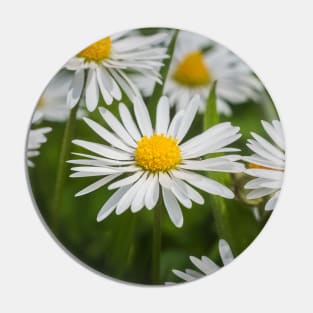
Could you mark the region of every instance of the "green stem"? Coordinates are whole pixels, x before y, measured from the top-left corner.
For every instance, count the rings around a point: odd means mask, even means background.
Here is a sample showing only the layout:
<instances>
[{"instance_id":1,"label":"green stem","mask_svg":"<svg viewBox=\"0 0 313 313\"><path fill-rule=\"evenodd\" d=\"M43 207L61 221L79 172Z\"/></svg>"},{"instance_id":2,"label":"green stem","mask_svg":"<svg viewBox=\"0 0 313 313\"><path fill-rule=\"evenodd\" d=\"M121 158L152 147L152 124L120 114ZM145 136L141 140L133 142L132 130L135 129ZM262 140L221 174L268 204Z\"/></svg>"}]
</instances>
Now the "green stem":
<instances>
[{"instance_id":1,"label":"green stem","mask_svg":"<svg viewBox=\"0 0 313 313\"><path fill-rule=\"evenodd\" d=\"M162 208L161 203L154 208L153 236L152 251L152 282L155 284L160 284L160 267L161 245L161 214ZM156 85L148 103L148 107L150 114L151 120L155 120L156 111L156 107L158 102L160 98L163 94L163 90L169 71L170 66L173 56L177 38L178 34L178 30L175 30L168 46L167 53L170 57L164 61L164 66L161 68L160 73L162 77L163 85L156 84Z\"/></svg>"},{"instance_id":2,"label":"green stem","mask_svg":"<svg viewBox=\"0 0 313 313\"><path fill-rule=\"evenodd\" d=\"M151 119L151 120L155 120L155 114L156 106L160 98L163 94L163 91L164 87L169 71L174 52L178 34L180 32L176 29L173 34L170 42L168 46L167 53L170 57L166 59L165 58L163 67L161 67L160 72L162 78L163 84L156 84L153 91L148 103L148 107Z\"/></svg>"},{"instance_id":3,"label":"green stem","mask_svg":"<svg viewBox=\"0 0 313 313\"><path fill-rule=\"evenodd\" d=\"M71 141L73 136L77 112L78 108L78 103L70 112L70 114L65 126L65 128L58 164L55 187L54 192L52 203L51 217L52 219L52 229L56 234L58 227L58 218L57 220L58 213L59 208L60 210L61 205L64 188L64 184L67 170L66 166L66 162L69 156L70 150Z\"/></svg>"},{"instance_id":4,"label":"green stem","mask_svg":"<svg viewBox=\"0 0 313 313\"><path fill-rule=\"evenodd\" d=\"M234 250L234 239L231 226L230 219L229 209L226 202L224 198L220 197L221 196L210 195L209 198L210 205L212 210L218 235L220 239L226 240L232 247ZM204 131L213 126L219 123L219 117L217 109L216 94L216 87L217 83L216 80L213 84L212 88L207 100L205 113L203 117L203 129ZM207 176L212 179L217 181L224 185L228 185L231 181L231 177L228 173L212 172L208 172ZM210 157L216 157L222 154L211 154Z\"/></svg>"},{"instance_id":5,"label":"green stem","mask_svg":"<svg viewBox=\"0 0 313 313\"><path fill-rule=\"evenodd\" d=\"M153 233L153 241L152 262L152 280L154 284L160 284L160 266L161 244L161 206L157 205L154 209Z\"/></svg>"}]
</instances>

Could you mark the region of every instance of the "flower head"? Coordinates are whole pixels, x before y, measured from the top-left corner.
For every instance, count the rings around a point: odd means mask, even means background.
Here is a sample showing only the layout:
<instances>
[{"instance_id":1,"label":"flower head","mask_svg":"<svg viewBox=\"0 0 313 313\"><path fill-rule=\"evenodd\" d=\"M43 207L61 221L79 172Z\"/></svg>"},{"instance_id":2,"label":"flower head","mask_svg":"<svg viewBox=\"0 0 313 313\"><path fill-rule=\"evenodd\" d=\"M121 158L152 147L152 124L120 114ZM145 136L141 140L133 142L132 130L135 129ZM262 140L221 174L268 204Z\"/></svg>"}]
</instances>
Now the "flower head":
<instances>
[{"instance_id":1,"label":"flower head","mask_svg":"<svg viewBox=\"0 0 313 313\"><path fill-rule=\"evenodd\" d=\"M158 70L163 65L162 60L168 57L166 54L166 48L160 46L168 35L167 33L159 33L149 36L144 36L133 33L127 35L123 33L104 38L94 43L80 52L65 65L65 69L75 72L68 90L67 97L67 103L69 108L74 107L79 101L84 93L86 106L89 111L94 111L97 106L101 94L106 104L110 105L114 99L121 100L123 90L132 101L136 97L141 97L138 87L129 74L129 72L136 73L145 77L145 80L149 80L162 84L161 78Z\"/></svg>"},{"instance_id":2,"label":"flower head","mask_svg":"<svg viewBox=\"0 0 313 313\"><path fill-rule=\"evenodd\" d=\"M192 202L203 204L204 199L197 189L227 198L233 198L234 194L230 189L216 181L196 172L201 171L240 172L244 170L244 165L236 162L241 157L234 155L215 157L204 157L213 153L234 151L238 150L226 146L234 142L241 136L238 132L240 127L235 127L228 123L221 123L190 139L183 142L193 121L199 106L199 97L195 96L190 102L185 111L179 112L170 121L170 107L168 98L162 97L157 106L155 129L153 128L147 108L141 99L135 99L134 104L135 121L127 106L120 102L119 109L121 122L109 111L103 108L99 109L103 118L111 130L105 128L99 124L87 118L84 119L91 129L106 141L109 145L74 139L73 143L92 152L96 155L74 153L84 158L68 162L80 165L71 169L75 172L71 177L104 176L100 180L80 191L76 197L93 191L111 182L107 189L112 190L118 189L106 202L98 214L98 221L102 220L115 210L118 215L130 208L132 212L136 212L145 207L150 210L156 206L158 199L162 196L171 221L178 227L182 227L183 221L181 206L192 208Z\"/></svg>"},{"instance_id":3,"label":"flower head","mask_svg":"<svg viewBox=\"0 0 313 313\"><path fill-rule=\"evenodd\" d=\"M285 146L282 128L280 121L274 120L271 124L265 121L261 121L265 131L271 139L272 143L255 133L250 133L254 139L249 139L247 145L254 153L254 155L243 157L243 160L249 163L250 168L246 170L247 175L257 177L248 182L245 186L246 189L252 189L247 196L248 199L254 199L269 195L273 195L267 203L266 202L265 210L273 210L276 204L282 184L285 165Z\"/></svg>"},{"instance_id":4,"label":"flower head","mask_svg":"<svg viewBox=\"0 0 313 313\"><path fill-rule=\"evenodd\" d=\"M70 81L73 77L73 74L63 70L58 72L50 82L42 94L39 100L38 100L34 115L34 117L37 121L41 120L45 120L55 122L64 122L68 118L70 110L66 104L67 91L70 86Z\"/></svg>"},{"instance_id":5,"label":"flower head","mask_svg":"<svg viewBox=\"0 0 313 313\"><path fill-rule=\"evenodd\" d=\"M46 136L44 136L52 130L50 127L41 127L43 128L31 129L29 132L27 142L27 152L26 150L27 166L30 167L34 167L34 163L29 159L40 155L40 151L39 150L42 144L46 142L47 140ZM34 123L38 122L37 121L38 115L34 115L33 122Z\"/></svg>"},{"instance_id":6,"label":"flower head","mask_svg":"<svg viewBox=\"0 0 313 313\"><path fill-rule=\"evenodd\" d=\"M205 276L213 273L217 271L220 267L206 256L202 256L201 259L190 255L190 260L193 264L193 265L197 267L198 271L191 269L187 269L183 272L175 269L171 271L178 277L187 282L192 281ZM232 262L234 258L233 254L229 245L225 240L221 239L218 244L220 256L224 266ZM169 282L168 282L167 285L174 284Z\"/></svg>"},{"instance_id":7,"label":"flower head","mask_svg":"<svg viewBox=\"0 0 313 313\"><path fill-rule=\"evenodd\" d=\"M257 98L261 89L263 88L261 84L248 67L237 57L227 49L199 35L182 31L178 37L175 51L168 78L165 84L165 94L169 96L171 103L176 106L178 111L184 109L193 95L198 94L201 96L201 103L199 107L200 112L203 112L209 92L214 81L218 81L217 88L217 103L218 111L226 115L231 115L231 110L229 103L234 104ZM212 48L204 53L203 48L209 45L210 44Z\"/></svg>"}]
</instances>

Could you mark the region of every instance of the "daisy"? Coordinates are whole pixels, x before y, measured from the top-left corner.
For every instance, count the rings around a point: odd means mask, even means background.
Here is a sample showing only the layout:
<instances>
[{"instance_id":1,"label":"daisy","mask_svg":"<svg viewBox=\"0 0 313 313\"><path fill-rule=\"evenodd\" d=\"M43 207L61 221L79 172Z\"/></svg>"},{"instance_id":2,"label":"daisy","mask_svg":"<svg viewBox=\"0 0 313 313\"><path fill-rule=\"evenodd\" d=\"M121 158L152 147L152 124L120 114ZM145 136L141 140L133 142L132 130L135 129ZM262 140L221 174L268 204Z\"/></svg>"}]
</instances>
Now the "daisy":
<instances>
[{"instance_id":1,"label":"daisy","mask_svg":"<svg viewBox=\"0 0 313 313\"><path fill-rule=\"evenodd\" d=\"M153 129L147 107L141 98L136 98L133 104L135 116L135 121L130 111L123 103L119 103L119 113L122 123L108 110L104 108L99 108L100 113L111 130L105 128L99 124L87 118L84 119L90 128L106 141L108 145L81 140L74 140L73 143L98 155L74 153L84 158L68 162L80 165L71 169L76 172L70 177L78 177L101 176L101 179L77 193L77 197L91 192L109 183L108 190L116 190L103 206L97 216L97 220L101 221L115 210L116 214L121 214L129 208L135 213L145 207L150 210L156 206L158 199L162 197L169 216L172 222L178 227L183 226L183 218L181 206L192 208L192 202L203 204L205 200L196 188L208 193L227 198L233 198L234 194L230 189L216 181L194 171L240 172L244 170L244 165L236 162L241 157L233 155L200 159L205 156L219 152L237 151L237 149L225 147L240 138L239 127L234 127L228 122L219 124L192 138L183 142L193 121L199 106L199 97L195 96L190 102L185 111L177 113L170 122L170 108L168 98L163 96L158 103L157 108L155 129Z\"/></svg>"},{"instance_id":2,"label":"daisy","mask_svg":"<svg viewBox=\"0 0 313 313\"><path fill-rule=\"evenodd\" d=\"M138 73L144 76L146 80L151 80L162 85L162 81L158 69L163 65L162 60L167 57L165 48L161 46L168 34L166 33L159 33L150 36L146 36L135 34L131 34L126 37L124 32L119 34L101 39L80 52L65 65L66 69L75 72L67 94L67 103L69 108L73 108L84 93L86 106L89 111L94 111L97 106L100 94L101 94L106 104L110 105L114 99L121 100L123 90L131 100L140 96L139 90L135 83L132 81L127 72Z\"/></svg>"},{"instance_id":3,"label":"daisy","mask_svg":"<svg viewBox=\"0 0 313 313\"><path fill-rule=\"evenodd\" d=\"M34 118L38 121L42 119L53 122L63 122L68 118L70 110L66 104L67 91L70 86L70 81L73 77L73 74L63 70L56 74L46 88L38 101L36 109L34 113Z\"/></svg>"},{"instance_id":4,"label":"daisy","mask_svg":"<svg viewBox=\"0 0 313 313\"><path fill-rule=\"evenodd\" d=\"M27 152L26 150L27 166L30 167L34 167L34 163L29 159L37 156L40 154L39 150L42 144L46 142L47 140L45 134L49 133L52 129L49 127L44 127L36 129L32 129L29 131L27 143ZM35 115L32 122L34 123L37 122L37 118Z\"/></svg>"},{"instance_id":5,"label":"daisy","mask_svg":"<svg viewBox=\"0 0 313 313\"><path fill-rule=\"evenodd\" d=\"M272 143L257 134L252 132L251 134L254 139L249 139L247 146L255 153L251 156L243 157L244 161L249 162L250 168L246 170L246 173L257 178L255 178L248 182L245 186L246 189L254 189L247 194L247 199L254 199L266 196L267 195L272 195L270 199L265 206L265 210L273 210L278 199L283 179L285 164L285 145L282 127L280 121L274 120L271 124L265 121L262 121L263 128L271 139Z\"/></svg>"},{"instance_id":6,"label":"daisy","mask_svg":"<svg viewBox=\"0 0 313 313\"><path fill-rule=\"evenodd\" d=\"M256 99L260 91L263 87L259 81L253 74L246 64L227 49L211 41L204 37L188 32L180 32L177 41L172 63L171 64L168 77L164 87L164 93L169 96L170 102L174 104L178 111L185 107L193 95L200 94L201 98L200 112L204 112L205 104L213 82L217 80L217 107L219 112L229 116L232 112L229 103L233 104L245 102L250 99ZM202 48L209 45L213 48L206 52L202 52Z\"/></svg>"},{"instance_id":7,"label":"daisy","mask_svg":"<svg viewBox=\"0 0 313 313\"><path fill-rule=\"evenodd\" d=\"M190 255L190 260L193 264L193 265L197 267L198 271L191 269L186 269L184 272L179 270L173 269L172 272L178 277L187 282L192 281L205 276L213 273L217 271L220 267L206 256L202 256L201 259ZM229 244L225 240L221 239L218 245L219 249L219 253L222 260L224 266L228 264L233 261L234 257ZM169 285L174 283L169 282L165 284Z\"/></svg>"}]
</instances>

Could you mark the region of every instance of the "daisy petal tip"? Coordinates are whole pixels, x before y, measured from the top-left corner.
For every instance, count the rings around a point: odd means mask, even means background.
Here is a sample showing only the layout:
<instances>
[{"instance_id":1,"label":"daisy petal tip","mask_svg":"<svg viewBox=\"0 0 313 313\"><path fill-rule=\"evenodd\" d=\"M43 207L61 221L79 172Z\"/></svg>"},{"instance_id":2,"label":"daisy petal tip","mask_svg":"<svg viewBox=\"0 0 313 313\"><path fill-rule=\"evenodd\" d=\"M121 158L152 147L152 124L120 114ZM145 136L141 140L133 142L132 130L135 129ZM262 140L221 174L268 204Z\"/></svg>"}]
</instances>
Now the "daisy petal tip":
<instances>
[{"instance_id":1,"label":"daisy petal tip","mask_svg":"<svg viewBox=\"0 0 313 313\"><path fill-rule=\"evenodd\" d=\"M234 199L235 197L234 193L230 190L228 190L224 192L223 197L224 197L228 199Z\"/></svg>"},{"instance_id":2,"label":"daisy petal tip","mask_svg":"<svg viewBox=\"0 0 313 313\"><path fill-rule=\"evenodd\" d=\"M104 218L102 218L102 217L99 213L96 218L96 220L98 223L104 220Z\"/></svg>"},{"instance_id":3,"label":"daisy petal tip","mask_svg":"<svg viewBox=\"0 0 313 313\"><path fill-rule=\"evenodd\" d=\"M101 115L102 114L106 114L107 110L107 109L103 107L99 107L99 109L98 109Z\"/></svg>"},{"instance_id":4,"label":"daisy petal tip","mask_svg":"<svg viewBox=\"0 0 313 313\"><path fill-rule=\"evenodd\" d=\"M182 228L183 224L183 220L179 220L181 221L176 221L178 222L174 223L177 228Z\"/></svg>"}]
</instances>

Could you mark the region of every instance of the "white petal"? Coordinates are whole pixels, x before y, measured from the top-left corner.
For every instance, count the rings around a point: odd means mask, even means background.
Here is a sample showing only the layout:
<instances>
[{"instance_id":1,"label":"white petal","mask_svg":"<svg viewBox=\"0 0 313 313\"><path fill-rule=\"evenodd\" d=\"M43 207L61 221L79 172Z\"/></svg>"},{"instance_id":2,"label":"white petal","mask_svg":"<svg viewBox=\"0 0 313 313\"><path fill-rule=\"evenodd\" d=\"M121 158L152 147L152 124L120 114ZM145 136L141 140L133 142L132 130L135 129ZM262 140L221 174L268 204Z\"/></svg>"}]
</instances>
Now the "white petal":
<instances>
[{"instance_id":1,"label":"white petal","mask_svg":"<svg viewBox=\"0 0 313 313\"><path fill-rule=\"evenodd\" d=\"M282 181L283 177L283 172L274 170L264 169L247 169L245 172L249 175L257 177L265 178Z\"/></svg>"},{"instance_id":2,"label":"white petal","mask_svg":"<svg viewBox=\"0 0 313 313\"><path fill-rule=\"evenodd\" d=\"M187 269L185 270L186 274L188 274L196 278L202 278L204 276L203 273L201 273L191 269Z\"/></svg>"},{"instance_id":3,"label":"white petal","mask_svg":"<svg viewBox=\"0 0 313 313\"><path fill-rule=\"evenodd\" d=\"M148 210L150 210L155 207L156 204L159 198L159 189L158 174L154 174L154 175L150 184L147 190L145 198L145 206L146 206Z\"/></svg>"},{"instance_id":4,"label":"white petal","mask_svg":"<svg viewBox=\"0 0 313 313\"><path fill-rule=\"evenodd\" d=\"M278 157L274 155L269 152L256 141L252 139L249 139L247 145L252 151L256 153L256 154L259 158L263 158L271 162L273 162L273 164L277 164L284 160L284 159Z\"/></svg>"},{"instance_id":5,"label":"white petal","mask_svg":"<svg viewBox=\"0 0 313 313\"><path fill-rule=\"evenodd\" d=\"M218 157L216 158L211 158L203 160L188 160L184 161L184 163L180 165L180 168L188 169L192 170L201 171L216 171L220 172L237 173L243 172L245 170L245 166L242 164L237 162L233 162L223 157Z\"/></svg>"},{"instance_id":6,"label":"white petal","mask_svg":"<svg viewBox=\"0 0 313 313\"><path fill-rule=\"evenodd\" d=\"M119 110L120 116L125 127L129 133L134 139L134 140L139 141L141 137L141 136L135 123L128 109L124 103L120 103L119 106Z\"/></svg>"},{"instance_id":7,"label":"white petal","mask_svg":"<svg viewBox=\"0 0 313 313\"><path fill-rule=\"evenodd\" d=\"M268 211L272 211L275 207L278 200L278 199L280 192L276 192L274 196L270 199L268 201L265 206L265 210Z\"/></svg>"},{"instance_id":8,"label":"white petal","mask_svg":"<svg viewBox=\"0 0 313 313\"><path fill-rule=\"evenodd\" d=\"M171 189L172 185L173 187L173 182L169 175L166 173L161 172L157 175L159 175L159 181L160 183L164 188Z\"/></svg>"},{"instance_id":9,"label":"white petal","mask_svg":"<svg viewBox=\"0 0 313 313\"><path fill-rule=\"evenodd\" d=\"M228 122L223 122L225 123L220 123L208 129L204 132L199 135L193 137L181 145L181 149L185 149L188 150L200 145L201 145L207 142L211 142L211 140L215 140L221 138L221 133L223 138L224 138L226 132L231 131L229 130L233 130L233 126ZM231 134L236 133L236 131L234 132L232 131Z\"/></svg>"},{"instance_id":10,"label":"white petal","mask_svg":"<svg viewBox=\"0 0 313 313\"><path fill-rule=\"evenodd\" d=\"M109 70L110 73L116 81L121 87L126 94L130 101L134 101L135 97L136 99L136 94L134 91L125 79L121 77L117 71L112 69Z\"/></svg>"},{"instance_id":11,"label":"white petal","mask_svg":"<svg viewBox=\"0 0 313 313\"><path fill-rule=\"evenodd\" d=\"M69 177L72 178L90 177L94 177L101 176L109 175L108 173L104 173L106 174L99 172L87 172L83 171L85 172L76 172L70 175Z\"/></svg>"},{"instance_id":12,"label":"white petal","mask_svg":"<svg viewBox=\"0 0 313 313\"><path fill-rule=\"evenodd\" d=\"M116 191L106 202L102 208L100 210L97 216L97 221L99 222L103 220L109 215L110 215L115 208L117 204L123 196L129 189L130 188L129 186L125 186Z\"/></svg>"},{"instance_id":13,"label":"white petal","mask_svg":"<svg viewBox=\"0 0 313 313\"><path fill-rule=\"evenodd\" d=\"M168 98L163 96L160 99L157 106L156 123L155 132L158 134L166 134L168 129L170 115L169 108L169 103Z\"/></svg>"},{"instance_id":14,"label":"white petal","mask_svg":"<svg viewBox=\"0 0 313 313\"><path fill-rule=\"evenodd\" d=\"M80 167L75 167L71 168L72 171L81 172L96 173L100 173L104 175L112 174L117 173L123 172L123 169L122 171L112 167L107 167L101 166L103 167L89 166L78 166Z\"/></svg>"},{"instance_id":15,"label":"white petal","mask_svg":"<svg viewBox=\"0 0 313 313\"><path fill-rule=\"evenodd\" d=\"M99 87L105 103L109 105L113 102L113 98L110 93L110 89L108 89L109 83L108 78L103 69L100 66L96 68L97 79Z\"/></svg>"},{"instance_id":16,"label":"white petal","mask_svg":"<svg viewBox=\"0 0 313 313\"><path fill-rule=\"evenodd\" d=\"M179 178L200 189L205 191L210 194L219 195L223 197L231 199L235 197L232 191L228 188L216 181L206 177L205 176L190 172L181 170L173 170L172 172L175 177Z\"/></svg>"},{"instance_id":17,"label":"white petal","mask_svg":"<svg viewBox=\"0 0 313 313\"><path fill-rule=\"evenodd\" d=\"M267 133L272 139L280 148L284 150L285 148L284 137L282 136L282 132L276 130L278 129L274 127L269 123L265 121L261 121L263 127ZM276 125L279 124L279 128L281 128L280 122L278 121L273 121L273 123L276 122Z\"/></svg>"},{"instance_id":18,"label":"white petal","mask_svg":"<svg viewBox=\"0 0 313 313\"><path fill-rule=\"evenodd\" d=\"M179 142L184 138L188 131L194 119L199 107L200 98L197 94L196 96L194 96L187 107L179 127L176 138L177 138Z\"/></svg>"},{"instance_id":19,"label":"white petal","mask_svg":"<svg viewBox=\"0 0 313 313\"><path fill-rule=\"evenodd\" d=\"M89 150L95 153L112 159L121 160L131 160L132 156L126 152L124 152L120 150L100 144L82 140L73 140L72 142L77 145Z\"/></svg>"},{"instance_id":20,"label":"white petal","mask_svg":"<svg viewBox=\"0 0 313 313\"><path fill-rule=\"evenodd\" d=\"M67 95L67 105L70 109L74 107L78 102L81 97L82 92L84 84L85 75L84 73L84 69L80 69L75 72L72 83Z\"/></svg>"},{"instance_id":21,"label":"white petal","mask_svg":"<svg viewBox=\"0 0 313 313\"><path fill-rule=\"evenodd\" d=\"M153 130L152 128L150 116L146 106L142 99L138 98L136 98L133 103L134 107L135 114L137 122L138 125L143 136L152 136L153 134Z\"/></svg>"},{"instance_id":22,"label":"white petal","mask_svg":"<svg viewBox=\"0 0 313 313\"><path fill-rule=\"evenodd\" d=\"M121 175L121 173L117 173L119 174L115 174L107 176L106 177L99 180L83 189L77 193L76 192L75 197L78 197L87 194L100 188L114 179Z\"/></svg>"},{"instance_id":23,"label":"white petal","mask_svg":"<svg viewBox=\"0 0 313 313\"><path fill-rule=\"evenodd\" d=\"M120 88L113 77L111 75L104 67L100 67L102 71L102 78L107 78L102 82L104 83L106 88L110 93L113 98L119 101L121 100L122 96L122 94Z\"/></svg>"},{"instance_id":24,"label":"white petal","mask_svg":"<svg viewBox=\"0 0 313 313\"><path fill-rule=\"evenodd\" d=\"M86 106L89 112L93 112L97 106L99 99L99 90L97 82L96 72L95 69L89 69L86 84L86 92L85 96Z\"/></svg>"},{"instance_id":25,"label":"white petal","mask_svg":"<svg viewBox=\"0 0 313 313\"><path fill-rule=\"evenodd\" d=\"M176 113L170 124L167 135L169 136L173 136L171 137L176 138L178 129L179 129L180 125L181 122L184 115L184 111L178 111L180 112Z\"/></svg>"},{"instance_id":26,"label":"white petal","mask_svg":"<svg viewBox=\"0 0 313 313\"><path fill-rule=\"evenodd\" d=\"M82 153L78 153L72 152L72 154L79 156L84 157L88 159L95 160L99 161L106 165L127 165L134 164L134 162L132 161L124 161L109 159L101 157L94 155L86 154ZM78 162L83 159L75 159L77 160L72 160L66 161L69 163L86 165L86 164Z\"/></svg>"},{"instance_id":27,"label":"white petal","mask_svg":"<svg viewBox=\"0 0 313 313\"><path fill-rule=\"evenodd\" d=\"M220 241L219 239L219 252L224 265L226 265L233 261L234 257L229 245L225 240L221 239Z\"/></svg>"},{"instance_id":28,"label":"white petal","mask_svg":"<svg viewBox=\"0 0 313 313\"><path fill-rule=\"evenodd\" d=\"M72 57L64 66L65 69L72 71L76 71L83 68L84 63L84 59L82 58Z\"/></svg>"},{"instance_id":29,"label":"white petal","mask_svg":"<svg viewBox=\"0 0 313 313\"><path fill-rule=\"evenodd\" d=\"M163 187L162 188L162 192L165 206L171 220L176 227L182 227L183 223L183 217L180 206L179 205L177 201L171 191Z\"/></svg>"},{"instance_id":30,"label":"white petal","mask_svg":"<svg viewBox=\"0 0 313 313\"><path fill-rule=\"evenodd\" d=\"M162 42L168 35L167 33L159 33L154 35L148 36L133 36L124 38L114 42L114 49L120 53L121 52L129 51L134 50L141 49L148 46Z\"/></svg>"},{"instance_id":31,"label":"white petal","mask_svg":"<svg viewBox=\"0 0 313 313\"><path fill-rule=\"evenodd\" d=\"M95 133L96 133L111 145L116 147L122 150L132 153L134 150L135 149L131 148L120 140L117 136L114 135L99 124L87 118L84 118L84 120L88 125L91 129L93 129Z\"/></svg>"},{"instance_id":32,"label":"white petal","mask_svg":"<svg viewBox=\"0 0 313 313\"><path fill-rule=\"evenodd\" d=\"M139 211L144 207L145 201L146 192L149 187L151 183L151 180L152 174L151 174L142 186L139 193L138 191L132 202L131 206L131 210L134 214L135 213Z\"/></svg>"},{"instance_id":33,"label":"white petal","mask_svg":"<svg viewBox=\"0 0 313 313\"><path fill-rule=\"evenodd\" d=\"M201 260L193 256L190 256L190 258L191 262L205 274L207 275L211 274L219 269L219 266L218 266L212 261L208 258L206 257L202 257Z\"/></svg>"},{"instance_id":34,"label":"white petal","mask_svg":"<svg viewBox=\"0 0 313 313\"><path fill-rule=\"evenodd\" d=\"M285 161L281 160L278 162L276 162L276 159L269 160L259 156L255 154L255 155L244 157L241 159L252 164L260 165L261 166L274 169L283 170L285 166Z\"/></svg>"},{"instance_id":35,"label":"white petal","mask_svg":"<svg viewBox=\"0 0 313 313\"><path fill-rule=\"evenodd\" d=\"M172 193L173 193L176 198L183 206L187 208L191 208L192 207L192 203L188 196L187 192L185 189L181 188L179 184L175 182L175 179L174 182L171 188Z\"/></svg>"},{"instance_id":36,"label":"white petal","mask_svg":"<svg viewBox=\"0 0 313 313\"><path fill-rule=\"evenodd\" d=\"M268 195L276 191L270 188L260 188L252 191L247 194L247 198L248 200L253 199L260 198L264 196Z\"/></svg>"},{"instance_id":37,"label":"white petal","mask_svg":"<svg viewBox=\"0 0 313 313\"><path fill-rule=\"evenodd\" d=\"M177 178L175 178L175 181L178 182L178 181L182 183L180 184L183 184L186 190L188 197L194 202L198 204L204 204L204 199L198 191L197 191L185 182Z\"/></svg>"},{"instance_id":38,"label":"white petal","mask_svg":"<svg viewBox=\"0 0 313 313\"><path fill-rule=\"evenodd\" d=\"M174 269L175 270L172 270L175 275L180 278L184 280L185 281L189 282L194 280L197 278L193 276L184 272Z\"/></svg>"},{"instance_id":39,"label":"white petal","mask_svg":"<svg viewBox=\"0 0 313 313\"><path fill-rule=\"evenodd\" d=\"M103 118L115 133L127 144L133 147L137 147L136 143L126 130L124 127L118 120L111 112L104 108L99 108L100 114L101 114Z\"/></svg>"},{"instance_id":40,"label":"white petal","mask_svg":"<svg viewBox=\"0 0 313 313\"><path fill-rule=\"evenodd\" d=\"M133 185L132 185L130 189L124 195L120 200L117 206L116 210L116 214L119 215L126 211L128 209L137 193L145 182L146 182L147 173L146 173Z\"/></svg>"},{"instance_id":41,"label":"white petal","mask_svg":"<svg viewBox=\"0 0 313 313\"><path fill-rule=\"evenodd\" d=\"M244 188L247 189L253 189L267 187L269 186L265 186L269 183L272 183L273 181L273 180L266 178L256 178L251 180L246 184L245 184Z\"/></svg>"},{"instance_id":42,"label":"white petal","mask_svg":"<svg viewBox=\"0 0 313 313\"><path fill-rule=\"evenodd\" d=\"M132 175L117 181L112 184L108 186L109 191L110 190L122 187L123 186L129 185L134 183L135 182L142 176L143 172L137 172L133 174Z\"/></svg>"},{"instance_id":43,"label":"white petal","mask_svg":"<svg viewBox=\"0 0 313 313\"><path fill-rule=\"evenodd\" d=\"M282 160L285 158L284 153L275 147L270 143L262 137L257 134L252 132L251 134L262 147L271 154L277 158L282 159Z\"/></svg>"}]
</instances>

